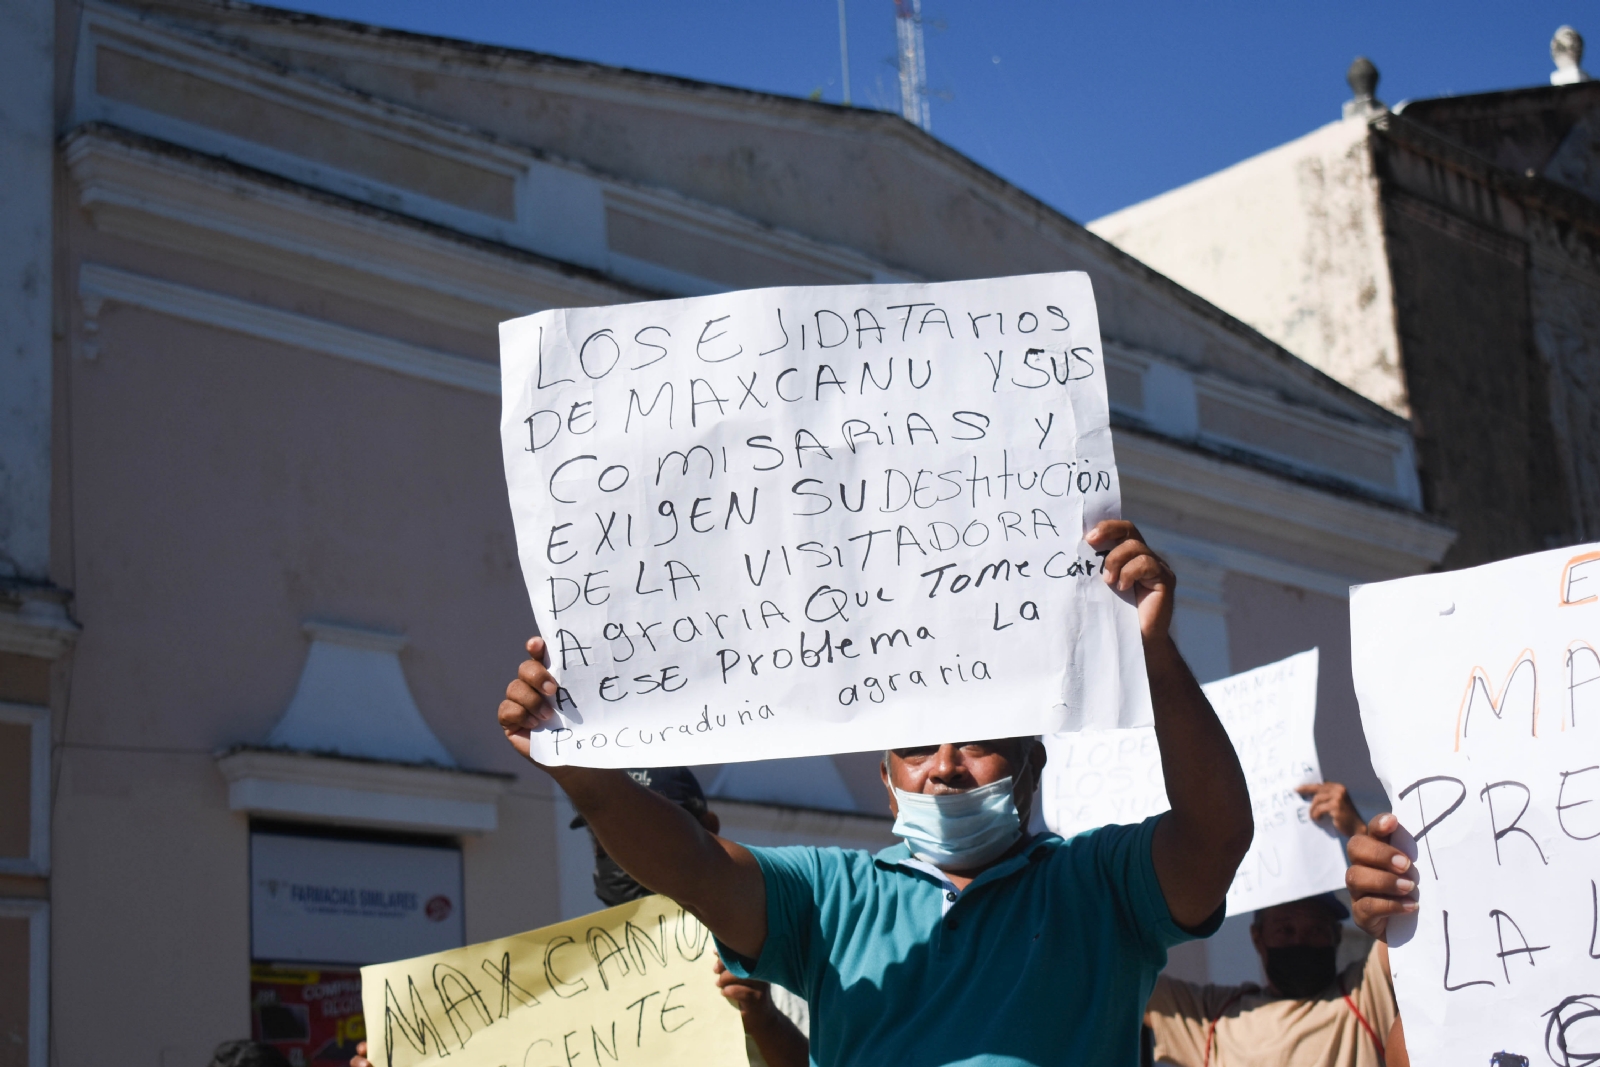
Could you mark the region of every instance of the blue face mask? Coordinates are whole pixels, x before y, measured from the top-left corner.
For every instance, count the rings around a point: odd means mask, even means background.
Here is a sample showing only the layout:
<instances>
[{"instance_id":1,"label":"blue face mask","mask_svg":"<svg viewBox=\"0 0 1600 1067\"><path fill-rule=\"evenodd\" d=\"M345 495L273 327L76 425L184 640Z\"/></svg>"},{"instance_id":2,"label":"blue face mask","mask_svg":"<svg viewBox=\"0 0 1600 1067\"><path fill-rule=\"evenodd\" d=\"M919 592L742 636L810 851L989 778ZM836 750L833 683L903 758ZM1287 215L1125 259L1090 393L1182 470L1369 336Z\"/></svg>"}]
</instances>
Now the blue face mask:
<instances>
[{"instance_id":1,"label":"blue face mask","mask_svg":"<svg viewBox=\"0 0 1600 1067\"><path fill-rule=\"evenodd\" d=\"M978 867L1000 856L1022 836L1022 824L1014 798L1014 778L1010 777L962 793L938 794L909 793L891 785L899 811L891 832L905 841L915 856L942 869L961 871Z\"/></svg>"}]
</instances>

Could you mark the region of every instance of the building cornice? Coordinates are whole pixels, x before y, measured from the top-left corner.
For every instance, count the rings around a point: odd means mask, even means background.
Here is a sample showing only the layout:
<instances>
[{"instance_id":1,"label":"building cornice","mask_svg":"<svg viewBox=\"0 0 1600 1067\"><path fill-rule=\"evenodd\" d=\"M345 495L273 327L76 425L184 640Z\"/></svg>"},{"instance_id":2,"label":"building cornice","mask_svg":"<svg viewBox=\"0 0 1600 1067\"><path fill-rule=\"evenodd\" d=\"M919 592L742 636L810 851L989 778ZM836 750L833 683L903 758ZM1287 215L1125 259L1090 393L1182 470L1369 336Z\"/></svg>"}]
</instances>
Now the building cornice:
<instances>
[{"instance_id":1,"label":"building cornice","mask_svg":"<svg viewBox=\"0 0 1600 1067\"><path fill-rule=\"evenodd\" d=\"M217 754L216 765L229 787L229 808L254 815L437 833L486 833L497 828L497 803L515 779L513 775L382 762L283 750L241 747Z\"/></svg>"},{"instance_id":2,"label":"building cornice","mask_svg":"<svg viewBox=\"0 0 1600 1067\"><path fill-rule=\"evenodd\" d=\"M91 324L107 302L142 308L192 322L316 352L432 382L495 397L500 395L500 373L497 365L367 332L249 301L95 263L86 263L80 268L79 293Z\"/></svg>"},{"instance_id":3,"label":"building cornice","mask_svg":"<svg viewBox=\"0 0 1600 1067\"><path fill-rule=\"evenodd\" d=\"M942 176L1024 228L1045 234L1058 247L1097 262L1129 283L1153 290L1194 326L1275 374L1286 375L1308 391L1301 403L1317 402L1356 417L1387 414L1385 409L1303 361L1249 326L1129 255L975 161L895 115L884 112L850 108L525 51L386 29L243 3L198 2L149 4L163 14L145 18L177 32L207 37L217 46L243 55L299 50L438 73L441 67L457 75L477 74L530 93L549 92L717 119L754 122L772 129L823 131L841 138L866 139ZM928 275L912 264L883 264L892 275L912 278ZM606 181L622 183L625 179L607 174Z\"/></svg>"},{"instance_id":4,"label":"building cornice","mask_svg":"<svg viewBox=\"0 0 1600 1067\"><path fill-rule=\"evenodd\" d=\"M1600 205L1582 194L1532 172L1520 174L1502 167L1462 146L1425 125L1402 114L1386 113L1371 120L1371 128L1384 139L1407 149L1457 174L1538 211L1566 222L1593 236L1600 237Z\"/></svg>"},{"instance_id":5,"label":"building cornice","mask_svg":"<svg viewBox=\"0 0 1600 1067\"><path fill-rule=\"evenodd\" d=\"M122 237L314 285L327 285L349 295L457 327L481 332L503 319L552 307L627 302L661 295L619 282L602 273L477 238L102 123L75 129L63 141L65 158L83 204L97 228Z\"/></svg>"},{"instance_id":6,"label":"building cornice","mask_svg":"<svg viewBox=\"0 0 1600 1067\"><path fill-rule=\"evenodd\" d=\"M70 651L79 636L80 628L68 615L64 605L53 600L25 597L16 611L0 605L0 651L51 660L58 659Z\"/></svg>"},{"instance_id":7,"label":"building cornice","mask_svg":"<svg viewBox=\"0 0 1600 1067\"><path fill-rule=\"evenodd\" d=\"M1277 571L1265 571L1260 563L1237 569L1331 593L1358 582L1403 576L1434 569L1456 537L1454 531L1415 512L1382 505L1278 476L1152 436L1124 430L1116 434L1115 447L1125 511L1136 515L1143 507L1170 517L1163 523L1181 533L1185 517L1209 524L1224 523L1240 532L1238 544L1264 546L1256 555L1276 560ZM1271 545L1314 552L1321 563L1309 564L1297 561L1295 551L1273 552ZM1214 543L1216 537L1193 535L1198 540ZM1231 568L1241 562L1217 559Z\"/></svg>"}]
</instances>

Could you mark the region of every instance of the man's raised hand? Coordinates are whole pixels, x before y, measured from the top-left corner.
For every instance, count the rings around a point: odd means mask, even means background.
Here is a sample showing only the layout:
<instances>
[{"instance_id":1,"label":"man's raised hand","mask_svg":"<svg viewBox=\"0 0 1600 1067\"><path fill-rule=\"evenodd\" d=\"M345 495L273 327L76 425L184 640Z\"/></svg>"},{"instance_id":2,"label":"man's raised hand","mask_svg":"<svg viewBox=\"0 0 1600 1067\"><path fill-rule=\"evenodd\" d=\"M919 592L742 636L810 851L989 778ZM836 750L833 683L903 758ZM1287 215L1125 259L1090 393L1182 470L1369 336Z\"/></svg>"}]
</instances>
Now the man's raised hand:
<instances>
[{"instance_id":1,"label":"man's raised hand","mask_svg":"<svg viewBox=\"0 0 1600 1067\"><path fill-rule=\"evenodd\" d=\"M1353 836L1346 846L1350 864L1346 874L1346 882L1352 898L1352 917L1359 927L1378 940L1386 942L1388 922L1392 917L1414 913L1419 905L1410 895L1417 889L1411 859L1403 852L1389 843L1389 837L1400 828L1395 815L1385 813L1374 817L1368 825L1366 834Z\"/></svg>"},{"instance_id":2,"label":"man's raised hand","mask_svg":"<svg viewBox=\"0 0 1600 1067\"><path fill-rule=\"evenodd\" d=\"M1332 781L1298 786L1295 791L1312 802L1309 811L1310 818L1315 821L1327 816L1338 833L1346 837L1352 837L1366 832L1366 826L1343 784Z\"/></svg>"},{"instance_id":3,"label":"man's raised hand","mask_svg":"<svg viewBox=\"0 0 1600 1067\"><path fill-rule=\"evenodd\" d=\"M529 734L549 720L555 712L553 702L560 688L543 662L546 654L546 645L543 638L535 636L526 641L527 658L519 667L516 678L507 686L505 698L498 708L498 720L511 744L525 757L532 759Z\"/></svg>"},{"instance_id":4,"label":"man's raised hand","mask_svg":"<svg viewBox=\"0 0 1600 1067\"><path fill-rule=\"evenodd\" d=\"M1141 632L1146 641L1168 635L1174 606L1176 577L1170 566L1150 549L1133 523L1123 520L1106 520L1097 524L1086 536L1087 543L1098 552L1107 552L1103 567L1105 582L1120 592L1132 591L1138 608Z\"/></svg>"}]
</instances>

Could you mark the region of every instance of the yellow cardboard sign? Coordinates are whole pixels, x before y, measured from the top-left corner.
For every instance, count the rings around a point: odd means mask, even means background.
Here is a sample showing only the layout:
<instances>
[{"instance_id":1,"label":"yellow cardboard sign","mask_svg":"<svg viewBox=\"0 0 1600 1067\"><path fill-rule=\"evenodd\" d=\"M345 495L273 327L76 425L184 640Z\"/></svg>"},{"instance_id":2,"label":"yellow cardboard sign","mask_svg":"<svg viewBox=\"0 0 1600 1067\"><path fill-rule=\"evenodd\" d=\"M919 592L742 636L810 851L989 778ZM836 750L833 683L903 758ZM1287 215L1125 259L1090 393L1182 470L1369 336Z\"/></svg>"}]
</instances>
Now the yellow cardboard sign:
<instances>
[{"instance_id":1,"label":"yellow cardboard sign","mask_svg":"<svg viewBox=\"0 0 1600 1067\"><path fill-rule=\"evenodd\" d=\"M665 897L650 896L624 905L519 935L401 961L362 968L362 992L371 1062L377 1067L418 1067L446 1063L452 1067L610 1067L614 1064L646 1064L663 1067L745 1067L747 1060L741 1022L715 987L710 933L695 917Z\"/></svg>"}]
</instances>

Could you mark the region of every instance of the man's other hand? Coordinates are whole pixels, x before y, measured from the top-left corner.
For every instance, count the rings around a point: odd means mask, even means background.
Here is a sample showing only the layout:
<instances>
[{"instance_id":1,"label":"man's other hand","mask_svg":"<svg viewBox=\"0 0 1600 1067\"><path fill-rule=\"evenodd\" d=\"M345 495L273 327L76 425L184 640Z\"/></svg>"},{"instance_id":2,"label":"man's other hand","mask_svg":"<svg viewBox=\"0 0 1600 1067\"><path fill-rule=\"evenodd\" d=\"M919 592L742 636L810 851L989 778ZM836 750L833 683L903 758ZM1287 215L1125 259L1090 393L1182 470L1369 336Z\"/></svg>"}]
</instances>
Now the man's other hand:
<instances>
[{"instance_id":1,"label":"man's other hand","mask_svg":"<svg viewBox=\"0 0 1600 1067\"><path fill-rule=\"evenodd\" d=\"M1176 578L1172 569L1144 543L1142 536L1132 523L1124 520L1106 520L1097 524L1086 536L1086 541L1097 553L1104 552L1103 575L1106 582L1119 592L1132 592L1138 611L1142 637L1148 642L1155 638L1165 638L1169 633L1175 598Z\"/></svg>"},{"instance_id":2,"label":"man's other hand","mask_svg":"<svg viewBox=\"0 0 1600 1067\"><path fill-rule=\"evenodd\" d=\"M768 1013L778 1011L770 996L770 983L746 978L740 978L728 971L720 958L715 958L714 969L718 990L740 1013L748 1030L751 1023Z\"/></svg>"},{"instance_id":3,"label":"man's other hand","mask_svg":"<svg viewBox=\"0 0 1600 1067\"><path fill-rule=\"evenodd\" d=\"M531 759L530 732L539 728L553 716L555 699L560 687L545 665L546 644L543 638L535 636L526 641L527 658L519 667L516 678L507 686L506 696L498 708L498 720L508 740L523 756Z\"/></svg>"},{"instance_id":4,"label":"man's other hand","mask_svg":"<svg viewBox=\"0 0 1600 1067\"><path fill-rule=\"evenodd\" d=\"M1409 856L1389 843L1389 837L1400 828L1395 815L1386 813L1376 816L1368 825L1367 833L1352 837L1347 846L1350 865L1346 874L1346 883L1351 895L1353 919L1360 928L1378 940L1386 943L1388 923L1391 917L1413 913L1419 908L1412 896L1416 888L1414 871Z\"/></svg>"},{"instance_id":5,"label":"man's other hand","mask_svg":"<svg viewBox=\"0 0 1600 1067\"><path fill-rule=\"evenodd\" d=\"M810 1063L808 1038L771 1000L771 985L766 982L738 978L729 972L718 957L714 966L718 988L740 1012L745 1032L769 1067L806 1067Z\"/></svg>"},{"instance_id":6,"label":"man's other hand","mask_svg":"<svg viewBox=\"0 0 1600 1067\"><path fill-rule=\"evenodd\" d=\"M1338 832L1347 838L1365 833L1367 828L1343 784L1333 782L1324 782L1297 787L1297 793L1311 800L1310 817L1314 821L1327 817Z\"/></svg>"},{"instance_id":7,"label":"man's other hand","mask_svg":"<svg viewBox=\"0 0 1600 1067\"><path fill-rule=\"evenodd\" d=\"M350 1067L373 1067L366 1057L367 1049L367 1041L360 1041L356 1047L356 1053L350 1062Z\"/></svg>"}]
</instances>

